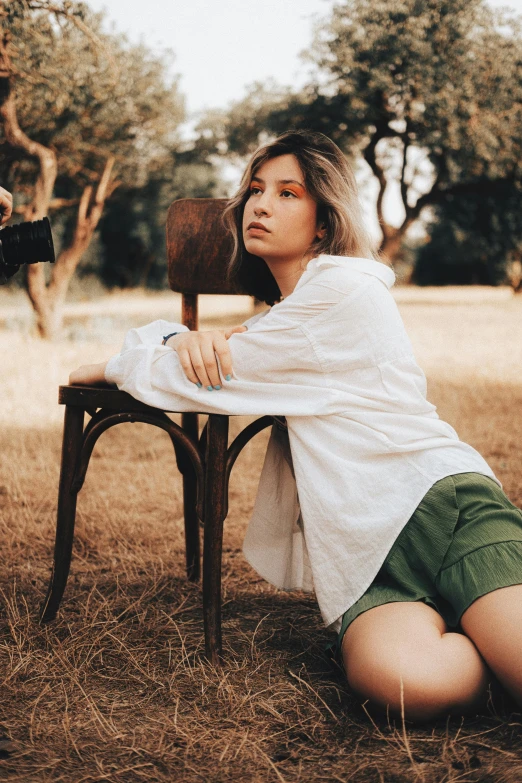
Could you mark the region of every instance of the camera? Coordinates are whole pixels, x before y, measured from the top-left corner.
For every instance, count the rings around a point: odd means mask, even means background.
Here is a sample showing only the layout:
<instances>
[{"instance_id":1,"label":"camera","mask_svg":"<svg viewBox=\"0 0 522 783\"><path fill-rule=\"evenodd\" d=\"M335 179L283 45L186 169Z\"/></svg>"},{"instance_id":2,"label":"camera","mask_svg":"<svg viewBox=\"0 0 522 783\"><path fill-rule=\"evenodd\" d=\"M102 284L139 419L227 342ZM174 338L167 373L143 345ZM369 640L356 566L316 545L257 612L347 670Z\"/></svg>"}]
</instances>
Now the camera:
<instances>
[{"instance_id":1,"label":"camera","mask_svg":"<svg viewBox=\"0 0 522 783\"><path fill-rule=\"evenodd\" d=\"M18 271L21 265L43 262L55 262L55 255L50 223L47 216L40 220L25 222L5 227L0 230L0 284L3 284Z\"/></svg>"}]
</instances>

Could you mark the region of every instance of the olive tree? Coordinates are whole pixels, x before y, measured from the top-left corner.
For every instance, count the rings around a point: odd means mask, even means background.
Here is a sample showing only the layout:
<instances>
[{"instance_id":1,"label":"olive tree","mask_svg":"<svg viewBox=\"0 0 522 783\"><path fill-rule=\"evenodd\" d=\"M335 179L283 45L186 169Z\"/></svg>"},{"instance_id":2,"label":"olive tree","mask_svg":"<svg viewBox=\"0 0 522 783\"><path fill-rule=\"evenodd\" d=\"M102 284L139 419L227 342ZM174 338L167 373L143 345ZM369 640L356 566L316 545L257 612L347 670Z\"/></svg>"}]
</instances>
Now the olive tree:
<instances>
[{"instance_id":1,"label":"olive tree","mask_svg":"<svg viewBox=\"0 0 522 783\"><path fill-rule=\"evenodd\" d=\"M302 91L257 85L227 113L210 116L199 132L207 147L212 139L229 153L246 154L259 143L261 133L275 134L291 128L309 128L327 133L350 157L362 156L376 179L378 193L376 201L377 218L382 230L381 251L393 260L409 227L420 217L423 208L442 204L449 197L487 194L490 198L521 181L522 121L522 41L520 21L493 10L482 0L347 0L335 4L329 18L317 25L312 45L305 56L315 67L315 75ZM398 227L387 220L383 205L391 187L403 214Z\"/></svg>"},{"instance_id":2,"label":"olive tree","mask_svg":"<svg viewBox=\"0 0 522 783\"><path fill-rule=\"evenodd\" d=\"M23 0L14 0L1 10L2 31L0 49L0 121L3 129L1 170L3 182L15 190L18 211L25 220L37 219L54 210L75 210L72 226L47 282L43 265L30 265L27 271L27 290L37 316L38 329L42 336L51 337L60 330L62 306L70 280L91 240L102 214L106 200L119 185L144 185L152 161L164 154L178 142L177 129L184 116L184 105L177 88L177 81L167 77L167 61L141 46L130 46L123 37L108 36L101 31L102 17L78 2L53 3Z\"/></svg>"}]
</instances>

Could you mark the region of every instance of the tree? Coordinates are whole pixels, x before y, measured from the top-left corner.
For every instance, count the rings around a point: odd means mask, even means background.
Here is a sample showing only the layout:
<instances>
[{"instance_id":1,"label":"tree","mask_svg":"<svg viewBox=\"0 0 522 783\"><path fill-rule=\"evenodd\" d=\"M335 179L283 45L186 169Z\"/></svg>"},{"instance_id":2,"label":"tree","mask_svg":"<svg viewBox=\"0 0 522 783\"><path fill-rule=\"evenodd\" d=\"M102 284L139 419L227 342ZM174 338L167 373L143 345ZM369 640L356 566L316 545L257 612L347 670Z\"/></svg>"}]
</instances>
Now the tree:
<instances>
[{"instance_id":1,"label":"tree","mask_svg":"<svg viewBox=\"0 0 522 783\"><path fill-rule=\"evenodd\" d=\"M522 199L522 187L507 182L502 187L498 186L488 195L450 196L436 208L437 212L436 219L428 228L428 241L418 249L413 274L413 282L422 285L469 284L497 285L506 281L506 271L514 290L521 281L506 266L506 259L513 261L522 256L522 213L520 207Z\"/></svg>"},{"instance_id":2,"label":"tree","mask_svg":"<svg viewBox=\"0 0 522 783\"><path fill-rule=\"evenodd\" d=\"M522 42L520 22L493 11L481 0L348 0L335 5L329 20L318 25L308 57L318 70L315 78L299 93L283 89L266 91L259 84L225 116L211 117L203 131L207 145L211 134L232 153L245 154L257 146L260 132L276 134L293 127L319 130L331 137L350 156L362 155L378 181L377 216L383 233L381 251L392 259L397 257L403 237L425 207L440 204L450 197L491 194L506 183L521 181L522 116ZM393 226L385 218L383 203L391 184L397 181L403 216L400 226Z\"/></svg>"},{"instance_id":3,"label":"tree","mask_svg":"<svg viewBox=\"0 0 522 783\"><path fill-rule=\"evenodd\" d=\"M153 55L142 46L128 46L124 38L105 35L101 31L101 15L92 13L84 4L76 2L49 3L44 1L13 0L2 11L3 30L0 54L0 115L5 135L0 148L3 153L1 175L23 198L18 210L24 219L37 219L53 209L76 209L73 225L68 220L69 234L55 264L48 285L42 264L28 267L27 285L29 296L36 312L39 332L48 337L57 333L61 324L61 309L71 277L90 242L101 217L106 200L118 186L138 186L147 183L149 165L178 143L177 128L184 116L183 103L177 90L177 80L167 79L165 58Z\"/></svg>"},{"instance_id":4,"label":"tree","mask_svg":"<svg viewBox=\"0 0 522 783\"><path fill-rule=\"evenodd\" d=\"M190 150L186 152L174 148L165 156L157 160L149 170L147 182L141 187L121 185L109 202L100 225L101 252L97 268L85 271L94 271L106 285L122 287L143 286L158 288L165 286L167 273L165 239L165 220L170 203L177 198L219 197L225 195L218 179L215 167L210 164L199 161Z\"/></svg>"}]
</instances>

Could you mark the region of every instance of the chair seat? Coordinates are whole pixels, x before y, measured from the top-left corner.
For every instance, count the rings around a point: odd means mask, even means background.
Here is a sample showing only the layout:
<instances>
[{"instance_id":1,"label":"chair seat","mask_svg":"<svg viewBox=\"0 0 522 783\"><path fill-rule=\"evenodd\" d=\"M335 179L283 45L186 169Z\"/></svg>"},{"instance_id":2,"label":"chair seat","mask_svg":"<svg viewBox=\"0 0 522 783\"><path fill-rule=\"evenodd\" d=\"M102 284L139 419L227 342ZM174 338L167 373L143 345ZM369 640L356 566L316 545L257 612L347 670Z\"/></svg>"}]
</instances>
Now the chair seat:
<instances>
[{"instance_id":1,"label":"chair seat","mask_svg":"<svg viewBox=\"0 0 522 783\"><path fill-rule=\"evenodd\" d=\"M106 409L133 412L158 411L159 409L139 401L126 392L120 391L115 385L97 386L85 386L61 385L59 389L59 404L80 407L85 410L102 408ZM211 412L197 411L193 412L209 416ZM181 413L180 411L166 410L171 413ZM231 417L234 414L226 414Z\"/></svg>"},{"instance_id":2,"label":"chair seat","mask_svg":"<svg viewBox=\"0 0 522 783\"><path fill-rule=\"evenodd\" d=\"M115 386L80 386L64 385L59 387L59 404L83 408L84 410L102 408L115 410L136 411L150 411L151 407L137 400L127 393L121 391Z\"/></svg>"}]
</instances>

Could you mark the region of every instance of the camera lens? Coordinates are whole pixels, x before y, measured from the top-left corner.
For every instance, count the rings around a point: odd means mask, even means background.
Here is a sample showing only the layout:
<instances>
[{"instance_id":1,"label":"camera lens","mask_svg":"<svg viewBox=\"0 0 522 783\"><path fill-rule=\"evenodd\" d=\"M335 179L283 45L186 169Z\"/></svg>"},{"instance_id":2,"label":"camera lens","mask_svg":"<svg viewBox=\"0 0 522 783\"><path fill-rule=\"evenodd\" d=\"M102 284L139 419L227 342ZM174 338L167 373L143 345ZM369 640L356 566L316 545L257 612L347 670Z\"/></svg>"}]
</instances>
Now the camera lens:
<instances>
[{"instance_id":1,"label":"camera lens","mask_svg":"<svg viewBox=\"0 0 522 783\"><path fill-rule=\"evenodd\" d=\"M41 220L21 223L3 228L0 232L0 261L2 255L4 264L11 266L49 261L54 262L55 258L53 240L49 221L46 217Z\"/></svg>"}]
</instances>

